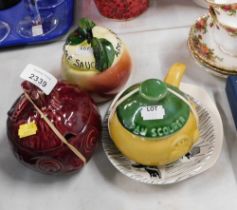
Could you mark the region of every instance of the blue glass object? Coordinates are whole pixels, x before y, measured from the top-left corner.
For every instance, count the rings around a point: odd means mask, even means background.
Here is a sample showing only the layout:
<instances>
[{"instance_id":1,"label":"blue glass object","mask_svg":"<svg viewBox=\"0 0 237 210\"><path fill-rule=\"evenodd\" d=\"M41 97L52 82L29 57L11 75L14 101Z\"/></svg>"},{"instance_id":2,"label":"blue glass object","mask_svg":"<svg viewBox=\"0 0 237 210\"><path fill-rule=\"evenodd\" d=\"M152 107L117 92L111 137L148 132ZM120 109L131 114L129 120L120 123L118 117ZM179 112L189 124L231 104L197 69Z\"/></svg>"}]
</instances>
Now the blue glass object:
<instances>
[{"instance_id":1,"label":"blue glass object","mask_svg":"<svg viewBox=\"0 0 237 210\"><path fill-rule=\"evenodd\" d=\"M2 42L6 39L10 32L10 28L8 24L6 22L0 21L0 45L1 43Z\"/></svg>"},{"instance_id":2,"label":"blue glass object","mask_svg":"<svg viewBox=\"0 0 237 210\"><path fill-rule=\"evenodd\" d=\"M229 103L232 113L232 114L235 124L237 130L237 76L230 76L227 78L226 85L226 92Z\"/></svg>"},{"instance_id":3,"label":"blue glass object","mask_svg":"<svg viewBox=\"0 0 237 210\"><path fill-rule=\"evenodd\" d=\"M12 7L5 10L0 10L0 35L4 33L3 26L1 28L1 23L5 23L11 27L8 33L8 36L1 40L1 37L0 38L0 48L11 46L22 45L34 44L52 41L59 37L63 35L69 30L73 23L73 12L74 0L21 0L21 2Z\"/></svg>"}]
</instances>

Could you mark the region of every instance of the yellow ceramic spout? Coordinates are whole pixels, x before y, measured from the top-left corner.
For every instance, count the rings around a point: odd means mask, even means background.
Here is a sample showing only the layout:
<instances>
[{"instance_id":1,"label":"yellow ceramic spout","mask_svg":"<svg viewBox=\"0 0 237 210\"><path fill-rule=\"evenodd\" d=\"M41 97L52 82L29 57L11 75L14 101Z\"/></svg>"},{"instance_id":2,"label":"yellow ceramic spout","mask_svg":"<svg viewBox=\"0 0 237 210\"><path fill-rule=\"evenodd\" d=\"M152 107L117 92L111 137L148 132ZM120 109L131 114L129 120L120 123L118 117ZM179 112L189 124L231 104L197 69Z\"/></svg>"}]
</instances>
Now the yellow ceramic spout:
<instances>
[{"instance_id":1,"label":"yellow ceramic spout","mask_svg":"<svg viewBox=\"0 0 237 210\"><path fill-rule=\"evenodd\" d=\"M184 73L185 73L186 69L186 65L181 63L176 63L172 65L169 70L164 80L164 82L170 85L174 86L178 88L179 86Z\"/></svg>"}]
</instances>

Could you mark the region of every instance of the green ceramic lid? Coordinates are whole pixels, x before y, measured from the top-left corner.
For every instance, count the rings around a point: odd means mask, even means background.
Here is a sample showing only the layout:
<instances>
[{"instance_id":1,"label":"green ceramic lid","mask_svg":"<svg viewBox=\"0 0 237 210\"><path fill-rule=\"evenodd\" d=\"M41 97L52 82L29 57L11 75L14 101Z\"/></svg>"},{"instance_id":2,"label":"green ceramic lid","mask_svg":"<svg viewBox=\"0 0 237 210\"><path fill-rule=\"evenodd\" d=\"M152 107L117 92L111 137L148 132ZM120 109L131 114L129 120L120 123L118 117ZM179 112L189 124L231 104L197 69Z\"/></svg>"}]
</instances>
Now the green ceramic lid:
<instances>
[{"instance_id":1,"label":"green ceramic lid","mask_svg":"<svg viewBox=\"0 0 237 210\"><path fill-rule=\"evenodd\" d=\"M140 84L135 85L126 90L122 95L119 100L119 104L116 109L117 115L121 124L128 130L134 134L145 137L153 137L155 138L168 136L180 130L186 123L189 117L190 109L188 105L181 99L169 90L174 91L183 97L185 97L183 93L180 90L161 81L156 79L149 79Z\"/></svg>"}]
</instances>

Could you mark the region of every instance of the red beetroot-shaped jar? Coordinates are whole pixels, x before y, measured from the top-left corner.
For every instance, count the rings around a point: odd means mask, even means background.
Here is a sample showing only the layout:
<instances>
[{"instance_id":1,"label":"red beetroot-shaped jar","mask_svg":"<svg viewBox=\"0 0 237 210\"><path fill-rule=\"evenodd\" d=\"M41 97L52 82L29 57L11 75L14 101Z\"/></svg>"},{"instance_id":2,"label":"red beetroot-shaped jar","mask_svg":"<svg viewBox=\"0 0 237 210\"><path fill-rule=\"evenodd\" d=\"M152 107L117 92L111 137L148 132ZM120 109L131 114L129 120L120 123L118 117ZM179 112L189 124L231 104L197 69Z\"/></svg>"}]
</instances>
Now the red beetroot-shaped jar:
<instances>
[{"instance_id":1,"label":"red beetroot-shaped jar","mask_svg":"<svg viewBox=\"0 0 237 210\"><path fill-rule=\"evenodd\" d=\"M85 164L67 145L62 142L45 121L23 93L16 101L8 113L7 128L7 133L15 155L20 161L34 169L44 173L53 174L61 174L78 170ZM65 138L67 142L80 152L86 160L89 160L94 151L101 134L101 121L100 116L94 103L86 93L77 87L63 82L58 82L52 92L47 96L40 90L29 82L23 82L22 86L24 90L30 97L33 102ZM20 126L33 121L37 127L37 130L36 134L21 139L18 134Z\"/></svg>"}]
</instances>

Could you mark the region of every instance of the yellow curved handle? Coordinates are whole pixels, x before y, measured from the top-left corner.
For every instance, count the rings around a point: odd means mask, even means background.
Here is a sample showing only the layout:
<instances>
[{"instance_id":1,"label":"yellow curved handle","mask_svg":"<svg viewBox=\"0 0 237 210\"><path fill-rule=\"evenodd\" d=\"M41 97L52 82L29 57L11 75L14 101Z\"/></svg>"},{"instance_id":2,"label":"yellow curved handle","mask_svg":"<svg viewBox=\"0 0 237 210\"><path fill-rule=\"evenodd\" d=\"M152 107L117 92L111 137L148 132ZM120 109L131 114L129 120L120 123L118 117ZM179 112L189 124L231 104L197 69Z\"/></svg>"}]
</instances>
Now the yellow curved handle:
<instances>
[{"instance_id":1,"label":"yellow curved handle","mask_svg":"<svg viewBox=\"0 0 237 210\"><path fill-rule=\"evenodd\" d=\"M185 73L186 67L186 65L181 63L176 63L172 65L169 70L164 80L164 82L170 85L177 87L179 87L180 83L184 73Z\"/></svg>"}]
</instances>

